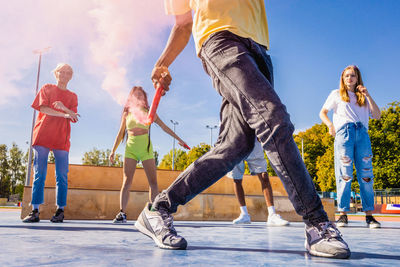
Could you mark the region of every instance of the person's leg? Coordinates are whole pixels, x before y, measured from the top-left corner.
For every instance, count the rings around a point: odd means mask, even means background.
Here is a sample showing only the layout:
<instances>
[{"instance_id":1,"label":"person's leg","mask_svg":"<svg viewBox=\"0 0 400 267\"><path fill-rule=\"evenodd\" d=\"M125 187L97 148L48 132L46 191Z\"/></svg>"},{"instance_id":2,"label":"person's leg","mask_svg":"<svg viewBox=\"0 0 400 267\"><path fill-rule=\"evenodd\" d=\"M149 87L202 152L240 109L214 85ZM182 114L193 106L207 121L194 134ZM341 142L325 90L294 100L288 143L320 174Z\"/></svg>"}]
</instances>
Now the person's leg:
<instances>
[{"instance_id":1,"label":"person's leg","mask_svg":"<svg viewBox=\"0 0 400 267\"><path fill-rule=\"evenodd\" d=\"M56 188L56 199L57 209L50 221L54 223L62 223L64 219L64 208L67 204L68 182L69 155L68 151L62 150L53 150L55 161Z\"/></svg>"},{"instance_id":2,"label":"person's leg","mask_svg":"<svg viewBox=\"0 0 400 267\"><path fill-rule=\"evenodd\" d=\"M272 63L269 56L264 48L251 40L239 37L226 31L213 35L203 46L200 54L207 71L213 79L214 85L222 96L240 110L241 114L247 123L255 132L266 152L272 166L280 178L297 213L302 216L306 224L316 224L329 220L323 208L322 203L315 189L314 185L301 157L292 135L294 128L285 107L281 102L273 87Z\"/></svg>"},{"instance_id":3,"label":"person's leg","mask_svg":"<svg viewBox=\"0 0 400 267\"><path fill-rule=\"evenodd\" d=\"M187 243L185 239L178 235L173 225L173 218L171 213L176 212L178 205L182 205L186 203L202 191L210 186L222 177L250 153L254 145L254 133L244 121L239 111L235 108L227 101L224 98L221 109L221 117L220 134L217 142L211 150L193 163L183 172L179 176L166 190L164 190L157 196L152 205L148 203L136 221L135 226L139 231L152 238L159 247L169 249L186 249Z\"/></svg>"},{"instance_id":4,"label":"person's leg","mask_svg":"<svg viewBox=\"0 0 400 267\"><path fill-rule=\"evenodd\" d=\"M150 189L149 190L149 197L151 202L153 202L158 193L157 174L156 170L155 159L153 158L154 159L150 159L142 161L143 166L148 180Z\"/></svg>"},{"instance_id":5,"label":"person's leg","mask_svg":"<svg viewBox=\"0 0 400 267\"><path fill-rule=\"evenodd\" d=\"M233 180L233 186L236 198L238 201L240 209L240 212L239 217L233 220L232 223L235 224L251 223L250 215L248 213L246 205L245 198L244 190L242 184L243 175L245 170L245 166L244 161L242 161L236 165L231 171L225 175Z\"/></svg>"},{"instance_id":6,"label":"person's leg","mask_svg":"<svg viewBox=\"0 0 400 267\"><path fill-rule=\"evenodd\" d=\"M34 179L32 185L32 196L31 205L39 205L43 203L44 199L44 189L47 172L47 165L48 155L50 150L48 148L41 146L33 146L34 152Z\"/></svg>"},{"instance_id":7,"label":"person's leg","mask_svg":"<svg viewBox=\"0 0 400 267\"><path fill-rule=\"evenodd\" d=\"M370 139L366 128L360 123L357 125L356 132L355 155L355 165L360 189L360 193L362 202L363 210L366 214L366 221L367 225L371 228L380 228L380 223L372 216L374 208L373 170L372 161L372 152Z\"/></svg>"},{"instance_id":8,"label":"person's leg","mask_svg":"<svg viewBox=\"0 0 400 267\"><path fill-rule=\"evenodd\" d=\"M273 199L272 187L270 182L269 177L267 172L263 172L258 174L257 175L260 181L262 190L267 206L268 210L268 214L267 225L270 226L286 226L290 224L289 221L282 219L280 215L276 213L276 212Z\"/></svg>"},{"instance_id":9,"label":"person's leg","mask_svg":"<svg viewBox=\"0 0 400 267\"><path fill-rule=\"evenodd\" d=\"M69 155L68 151L60 150L53 150L54 158L55 158L56 178L56 200L58 208L64 209L64 208L67 204L68 181L69 161Z\"/></svg>"},{"instance_id":10,"label":"person's leg","mask_svg":"<svg viewBox=\"0 0 400 267\"><path fill-rule=\"evenodd\" d=\"M353 178L354 147L355 137L355 131L354 124L347 124L341 128L337 130L334 143L334 158L335 172L337 192L338 210L341 215L339 219L336 224L340 227L348 226L347 212L350 211L351 185Z\"/></svg>"},{"instance_id":11,"label":"person's leg","mask_svg":"<svg viewBox=\"0 0 400 267\"><path fill-rule=\"evenodd\" d=\"M124 159L123 168L123 179L122 186L120 192L120 207L121 211L125 212L129 199L130 190L136 168L137 162L135 159L125 157Z\"/></svg>"},{"instance_id":12,"label":"person's leg","mask_svg":"<svg viewBox=\"0 0 400 267\"><path fill-rule=\"evenodd\" d=\"M251 222L251 218L247 210L247 208L245 200L245 196L243 187L242 183L243 179L233 179L234 183L234 189L235 195L239 203L240 207L240 213L239 217L233 220L232 223L235 224L250 224Z\"/></svg>"},{"instance_id":13,"label":"person's leg","mask_svg":"<svg viewBox=\"0 0 400 267\"><path fill-rule=\"evenodd\" d=\"M28 223L37 222L41 221L40 220L39 215L39 206L43 203L44 199L44 189L47 172L47 164L49 149L45 147L39 146L34 146L34 160L33 164L34 168L34 178L32 184L32 198L31 202L32 208L32 212L21 221Z\"/></svg>"},{"instance_id":14,"label":"person's leg","mask_svg":"<svg viewBox=\"0 0 400 267\"><path fill-rule=\"evenodd\" d=\"M165 190L158 195L153 203L153 209L163 209L171 213L176 212L178 205L183 205L224 176L228 172L234 168L239 162L246 158L253 148L254 144L254 132L243 119L238 109L227 101L223 99L221 110L221 121L219 137L214 147L208 152L198 159L182 172L174 182Z\"/></svg>"},{"instance_id":15,"label":"person's leg","mask_svg":"<svg viewBox=\"0 0 400 267\"><path fill-rule=\"evenodd\" d=\"M235 195L239 203L240 207L244 207L246 206L244 190L242 184L243 179L234 179L234 189Z\"/></svg>"},{"instance_id":16,"label":"person's leg","mask_svg":"<svg viewBox=\"0 0 400 267\"><path fill-rule=\"evenodd\" d=\"M267 171L262 173L258 173L257 175L259 179L261 184L261 188L267 205L267 207L273 207L274 205L272 190Z\"/></svg>"},{"instance_id":17,"label":"person's leg","mask_svg":"<svg viewBox=\"0 0 400 267\"><path fill-rule=\"evenodd\" d=\"M321 201L316 191L312 180L307 170L292 136L294 129L285 107L281 102L273 87L272 63L265 48L249 39L239 37L227 31L223 31L211 36L203 45L200 54L207 71L213 78L214 85L223 97L239 109L244 119L255 132L265 151L273 168L280 178L297 213L302 216L306 226L306 250L313 255L327 257L346 258L350 256L350 251L347 245L341 237L340 233L332 223L330 223Z\"/></svg>"}]
</instances>

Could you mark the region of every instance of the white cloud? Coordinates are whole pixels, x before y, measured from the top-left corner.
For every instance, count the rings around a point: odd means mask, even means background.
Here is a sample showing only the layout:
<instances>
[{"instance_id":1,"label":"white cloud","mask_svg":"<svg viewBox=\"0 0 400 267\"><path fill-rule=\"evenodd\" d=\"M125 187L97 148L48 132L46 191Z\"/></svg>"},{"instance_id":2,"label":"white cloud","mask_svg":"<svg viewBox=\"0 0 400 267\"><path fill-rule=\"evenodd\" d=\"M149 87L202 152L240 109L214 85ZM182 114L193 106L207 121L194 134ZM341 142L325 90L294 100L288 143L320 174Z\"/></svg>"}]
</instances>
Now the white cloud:
<instances>
[{"instance_id":1,"label":"white cloud","mask_svg":"<svg viewBox=\"0 0 400 267\"><path fill-rule=\"evenodd\" d=\"M54 62L73 62L78 65L84 63L84 68L80 70L97 75L98 79L102 81L102 88L109 92L115 101L121 103L121 99L125 98L128 86L127 77L127 66L133 63L136 57L143 56L147 49L158 45L159 35L166 25L170 24L171 18L164 14L162 0L143 1L139 0L123 0L119 1L81 0L58 1L50 0L20 1L9 1L1 0L0 19L0 30L2 37L0 44L0 57L3 63L0 67L0 107L12 102L33 86L24 89L24 78L36 71L38 56L32 53L33 50L51 46L51 51L46 57Z\"/></svg>"}]
</instances>

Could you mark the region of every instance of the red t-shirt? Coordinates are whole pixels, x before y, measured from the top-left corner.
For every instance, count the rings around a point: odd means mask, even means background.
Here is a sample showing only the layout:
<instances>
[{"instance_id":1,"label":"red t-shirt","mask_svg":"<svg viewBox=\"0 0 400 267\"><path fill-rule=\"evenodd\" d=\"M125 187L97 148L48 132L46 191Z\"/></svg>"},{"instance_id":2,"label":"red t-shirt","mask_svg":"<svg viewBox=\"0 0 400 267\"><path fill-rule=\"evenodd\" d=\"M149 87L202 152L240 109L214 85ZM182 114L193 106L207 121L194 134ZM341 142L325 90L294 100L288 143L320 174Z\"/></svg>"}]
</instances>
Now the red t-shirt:
<instances>
[{"instance_id":1,"label":"red t-shirt","mask_svg":"<svg viewBox=\"0 0 400 267\"><path fill-rule=\"evenodd\" d=\"M56 101L61 101L64 105L66 107L76 113L78 104L77 95L69 90L63 90L52 84L46 84L41 89L37 95L31 106L35 109L39 111L33 131L33 146L36 145L42 146L53 149L69 151L70 145L70 134L71 128L70 124L71 120L66 118L53 116L40 112L40 106L46 106L55 109L52 104ZM57 110L62 112L61 110Z\"/></svg>"}]
</instances>

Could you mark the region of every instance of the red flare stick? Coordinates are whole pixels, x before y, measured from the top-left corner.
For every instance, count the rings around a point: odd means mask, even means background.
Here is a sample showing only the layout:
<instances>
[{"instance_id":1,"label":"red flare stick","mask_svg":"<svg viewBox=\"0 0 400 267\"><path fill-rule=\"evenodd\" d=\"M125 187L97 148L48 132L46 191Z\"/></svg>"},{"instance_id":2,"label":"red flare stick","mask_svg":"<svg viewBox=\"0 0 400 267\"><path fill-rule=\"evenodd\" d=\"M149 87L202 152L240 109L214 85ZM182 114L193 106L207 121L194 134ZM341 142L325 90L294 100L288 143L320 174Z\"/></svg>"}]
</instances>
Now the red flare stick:
<instances>
[{"instance_id":1,"label":"red flare stick","mask_svg":"<svg viewBox=\"0 0 400 267\"><path fill-rule=\"evenodd\" d=\"M188 150L192 149L186 144L184 144L184 148L188 149Z\"/></svg>"},{"instance_id":2,"label":"red flare stick","mask_svg":"<svg viewBox=\"0 0 400 267\"><path fill-rule=\"evenodd\" d=\"M162 86L160 84L157 89L152 101L152 103L150 107L147 119L147 123L149 126L152 122L153 124L155 114L160 101L161 95L161 94L163 90Z\"/></svg>"}]
</instances>

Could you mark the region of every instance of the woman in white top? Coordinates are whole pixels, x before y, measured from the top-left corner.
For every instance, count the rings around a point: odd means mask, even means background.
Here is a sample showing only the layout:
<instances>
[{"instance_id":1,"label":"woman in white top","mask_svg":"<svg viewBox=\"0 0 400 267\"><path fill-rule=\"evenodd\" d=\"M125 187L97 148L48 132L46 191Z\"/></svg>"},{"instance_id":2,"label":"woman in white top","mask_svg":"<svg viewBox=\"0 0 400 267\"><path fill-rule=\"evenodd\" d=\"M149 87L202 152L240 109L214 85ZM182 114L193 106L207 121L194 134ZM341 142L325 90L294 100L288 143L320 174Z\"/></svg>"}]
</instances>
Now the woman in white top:
<instances>
[{"instance_id":1,"label":"woman in white top","mask_svg":"<svg viewBox=\"0 0 400 267\"><path fill-rule=\"evenodd\" d=\"M371 144L368 133L368 124L370 115L374 119L380 119L381 114L379 108L370 95L363 83L360 71L357 66L352 65L345 68L341 74L340 85L340 89L334 90L330 93L319 114L322 121L328 126L330 134L335 137L334 146L335 175L336 179L338 206L338 210L341 215L337 222L337 226L347 226L348 220L346 215L350 208L351 183L353 179L353 162L356 169L363 209L366 214L366 223L371 228L380 228L380 223L376 221L372 214L374 207L373 173L372 168L372 153ZM333 109L333 122L328 118L327 113Z\"/></svg>"}]
</instances>

